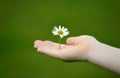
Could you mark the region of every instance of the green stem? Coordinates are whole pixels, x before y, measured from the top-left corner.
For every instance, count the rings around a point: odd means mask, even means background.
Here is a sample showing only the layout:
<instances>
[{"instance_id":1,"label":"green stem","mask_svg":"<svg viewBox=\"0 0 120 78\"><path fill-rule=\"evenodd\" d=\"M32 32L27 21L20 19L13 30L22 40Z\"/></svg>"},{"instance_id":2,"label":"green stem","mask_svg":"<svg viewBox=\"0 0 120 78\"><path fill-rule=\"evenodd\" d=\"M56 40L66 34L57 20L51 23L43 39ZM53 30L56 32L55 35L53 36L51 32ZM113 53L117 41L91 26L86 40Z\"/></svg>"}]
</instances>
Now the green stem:
<instances>
[{"instance_id":1,"label":"green stem","mask_svg":"<svg viewBox=\"0 0 120 78\"><path fill-rule=\"evenodd\" d=\"M61 41L60 43L61 38L59 36L59 49L61 49Z\"/></svg>"}]
</instances>

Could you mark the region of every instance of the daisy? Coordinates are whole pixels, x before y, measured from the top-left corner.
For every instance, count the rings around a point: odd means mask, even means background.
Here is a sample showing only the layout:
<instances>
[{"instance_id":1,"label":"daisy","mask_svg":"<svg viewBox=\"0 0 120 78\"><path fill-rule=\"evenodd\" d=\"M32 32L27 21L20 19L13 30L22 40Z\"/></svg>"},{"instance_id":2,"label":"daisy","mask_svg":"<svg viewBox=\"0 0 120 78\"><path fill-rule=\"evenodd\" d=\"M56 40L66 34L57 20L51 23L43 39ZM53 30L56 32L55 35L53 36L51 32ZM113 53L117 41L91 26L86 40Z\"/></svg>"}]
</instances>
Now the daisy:
<instances>
[{"instance_id":1,"label":"daisy","mask_svg":"<svg viewBox=\"0 0 120 78\"><path fill-rule=\"evenodd\" d=\"M52 31L53 35L58 35L60 38L59 37L59 49L61 49L60 43L60 39L61 37L61 39L65 36L69 35L69 33L68 29L63 26L62 25L62 28L60 24L58 28L55 26Z\"/></svg>"},{"instance_id":2,"label":"daisy","mask_svg":"<svg viewBox=\"0 0 120 78\"><path fill-rule=\"evenodd\" d=\"M69 35L69 33L68 29L63 26L62 28L60 24L58 28L55 26L52 31L53 35L59 35L61 39L65 36Z\"/></svg>"}]
</instances>

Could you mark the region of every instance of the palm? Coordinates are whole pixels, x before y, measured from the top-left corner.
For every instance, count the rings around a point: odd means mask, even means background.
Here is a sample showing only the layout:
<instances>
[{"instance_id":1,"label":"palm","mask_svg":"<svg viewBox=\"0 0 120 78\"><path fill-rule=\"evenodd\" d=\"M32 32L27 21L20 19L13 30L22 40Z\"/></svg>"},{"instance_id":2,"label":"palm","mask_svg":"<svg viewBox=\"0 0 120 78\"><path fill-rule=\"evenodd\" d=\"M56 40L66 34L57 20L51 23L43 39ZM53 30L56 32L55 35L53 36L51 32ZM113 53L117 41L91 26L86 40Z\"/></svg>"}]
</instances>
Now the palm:
<instances>
[{"instance_id":1,"label":"palm","mask_svg":"<svg viewBox=\"0 0 120 78\"><path fill-rule=\"evenodd\" d=\"M35 40L35 44L34 47L37 48L38 51L40 52L44 52L44 53L49 55L54 56L59 53L61 53L61 54L65 51L73 47L73 45L71 45L61 44L61 49L59 49L59 44L54 42L48 41L43 41L37 40L36 42ZM54 54L53 55L53 53L54 53Z\"/></svg>"},{"instance_id":2,"label":"palm","mask_svg":"<svg viewBox=\"0 0 120 78\"><path fill-rule=\"evenodd\" d=\"M61 49L59 49L59 44L54 42L49 41L45 41L37 40L36 39L34 47L37 48L38 52L49 55L50 56L64 60L72 61L73 59L73 61L76 60L86 60L87 55L88 51L90 48L91 42L92 44L95 40L96 41L93 37L87 36L79 36L81 37L77 37L69 38L67 39L67 43L65 44L61 44Z\"/></svg>"},{"instance_id":3,"label":"palm","mask_svg":"<svg viewBox=\"0 0 120 78\"><path fill-rule=\"evenodd\" d=\"M61 59L67 61L71 61L78 60L76 58L80 55L81 55L83 54L79 52L83 50L80 49L80 45L72 44L71 45L65 44L61 44L61 49L59 49L59 45L60 44L49 41L43 41L37 40L35 43L35 48L37 48L38 52L46 54L53 57Z\"/></svg>"}]
</instances>

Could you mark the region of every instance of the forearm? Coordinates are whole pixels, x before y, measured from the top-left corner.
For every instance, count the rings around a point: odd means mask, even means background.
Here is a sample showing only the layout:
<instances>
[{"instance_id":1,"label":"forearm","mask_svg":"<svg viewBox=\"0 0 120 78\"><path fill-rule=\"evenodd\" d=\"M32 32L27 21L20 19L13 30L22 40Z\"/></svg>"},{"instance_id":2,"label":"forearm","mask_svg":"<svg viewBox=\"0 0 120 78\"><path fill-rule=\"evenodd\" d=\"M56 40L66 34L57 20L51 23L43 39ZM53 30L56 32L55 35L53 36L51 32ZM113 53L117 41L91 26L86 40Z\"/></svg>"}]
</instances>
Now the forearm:
<instances>
[{"instance_id":1,"label":"forearm","mask_svg":"<svg viewBox=\"0 0 120 78\"><path fill-rule=\"evenodd\" d=\"M98 43L94 49L90 51L93 51L89 53L89 57L88 61L90 62L98 65L108 69L118 73L120 74L120 49L112 47L108 45L102 43Z\"/></svg>"}]
</instances>

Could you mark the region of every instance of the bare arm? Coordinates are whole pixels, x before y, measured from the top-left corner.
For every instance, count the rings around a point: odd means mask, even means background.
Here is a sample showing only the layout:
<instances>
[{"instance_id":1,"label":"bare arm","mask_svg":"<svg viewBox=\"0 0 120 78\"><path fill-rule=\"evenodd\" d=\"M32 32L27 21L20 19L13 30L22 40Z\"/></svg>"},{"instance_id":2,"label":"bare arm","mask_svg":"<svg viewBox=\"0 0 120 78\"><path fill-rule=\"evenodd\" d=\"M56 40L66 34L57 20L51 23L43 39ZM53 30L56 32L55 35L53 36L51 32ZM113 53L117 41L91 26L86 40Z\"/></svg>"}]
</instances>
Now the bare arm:
<instances>
[{"instance_id":1,"label":"bare arm","mask_svg":"<svg viewBox=\"0 0 120 78\"><path fill-rule=\"evenodd\" d=\"M86 35L82 35L84 36L72 37L67 39L66 44L62 44L60 50L58 47L59 44L54 42L48 41L46 41L36 40L34 44L34 47L37 48L38 53L39 52L50 56L56 58L67 61L87 61L103 67L118 73L120 73L120 49L112 47L108 45L102 43L95 39L94 37Z\"/></svg>"},{"instance_id":2,"label":"bare arm","mask_svg":"<svg viewBox=\"0 0 120 78\"><path fill-rule=\"evenodd\" d=\"M89 55L89 57L88 61L92 63L94 63L98 65L106 68L115 72L116 72L120 73L120 49L101 43L99 43L95 45L97 46L93 49L91 51L88 55Z\"/></svg>"}]
</instances>

